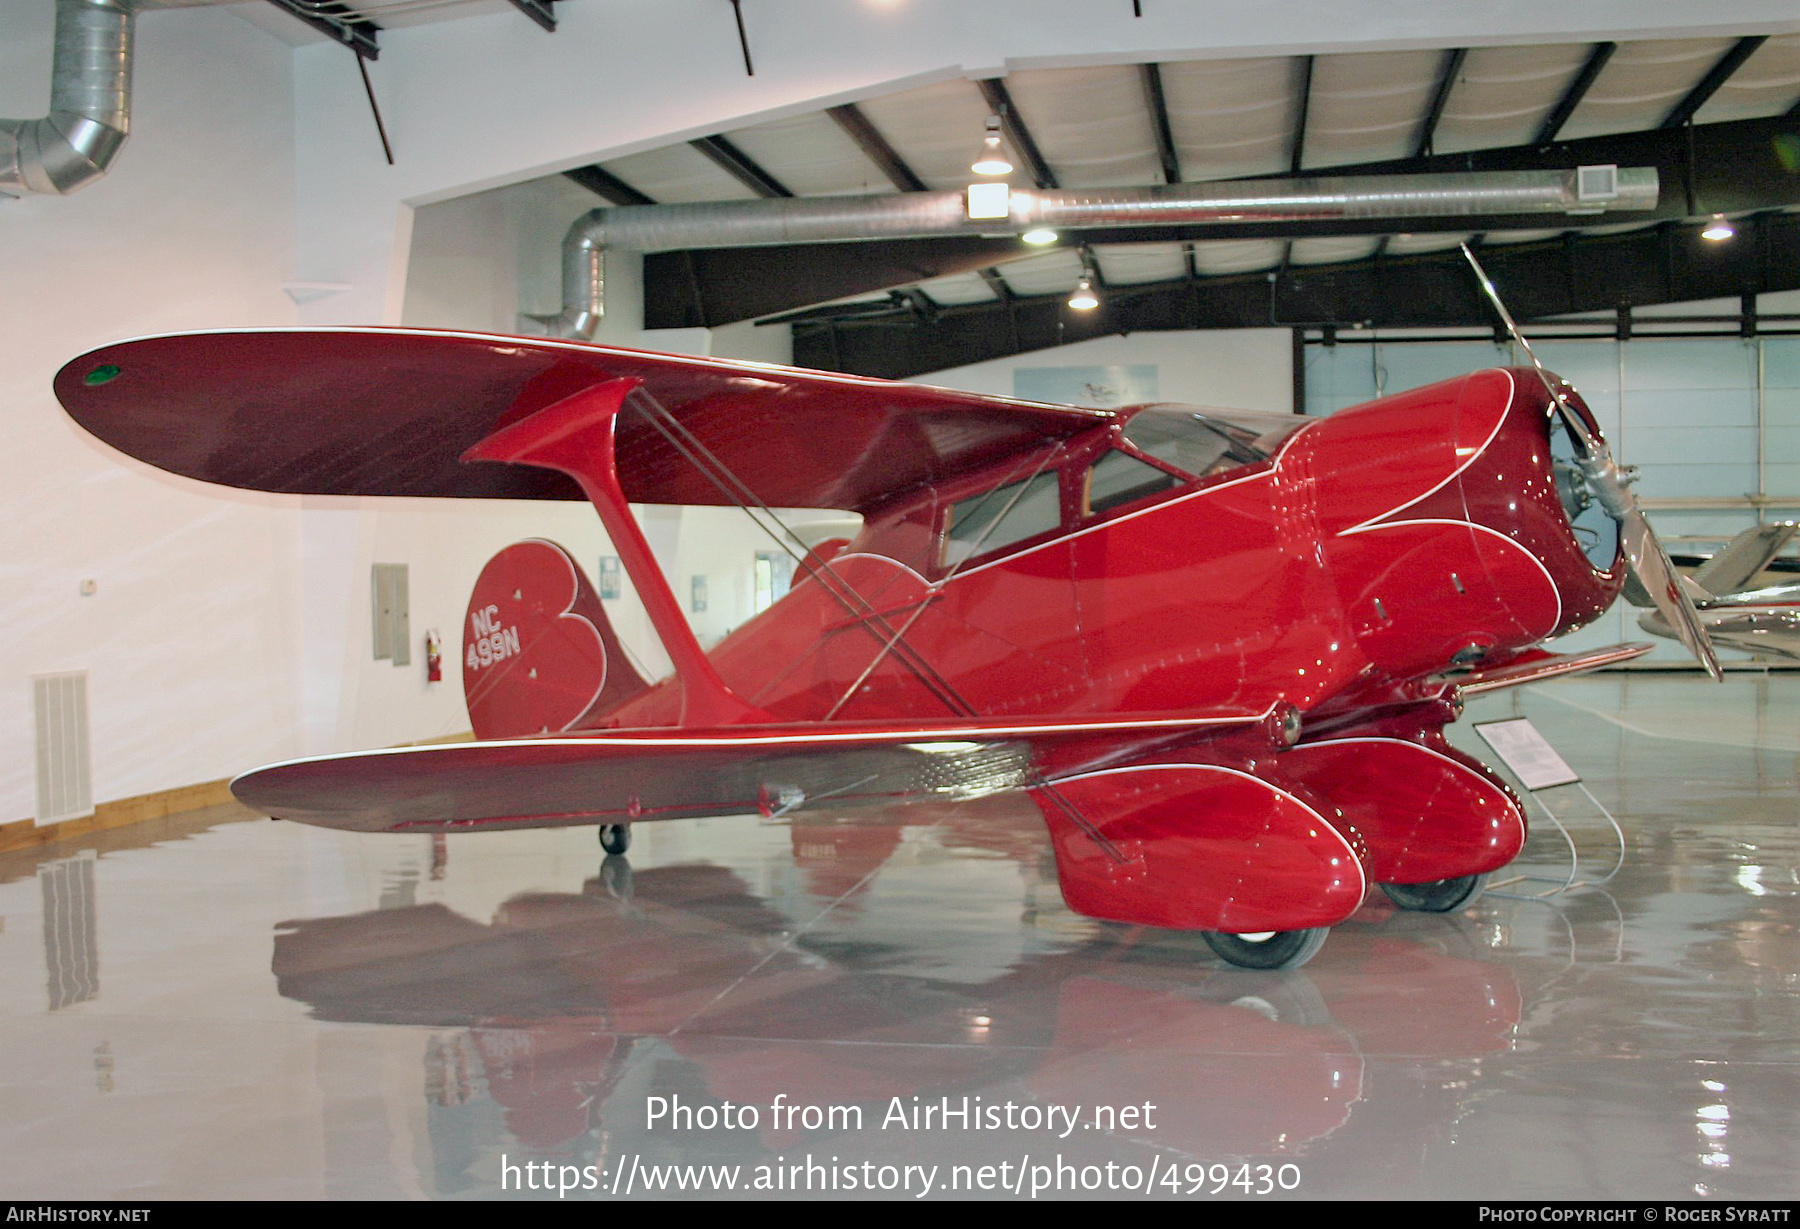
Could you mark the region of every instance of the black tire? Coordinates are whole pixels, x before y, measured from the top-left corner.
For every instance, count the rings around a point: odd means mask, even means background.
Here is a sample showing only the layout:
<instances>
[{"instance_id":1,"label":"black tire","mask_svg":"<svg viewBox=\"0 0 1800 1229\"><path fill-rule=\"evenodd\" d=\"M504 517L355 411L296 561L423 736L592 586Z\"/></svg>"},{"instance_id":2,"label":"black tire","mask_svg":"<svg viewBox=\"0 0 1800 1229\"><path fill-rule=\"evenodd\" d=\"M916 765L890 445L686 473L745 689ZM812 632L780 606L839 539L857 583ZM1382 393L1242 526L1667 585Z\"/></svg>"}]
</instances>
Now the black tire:
<instances>
[{"instance_id":1,"label":"black tire","mask_svg":"<svg viewBox=\"0 0 1800 1229\"><path fill-rule=\"evenodd\" d=\"M1435 913L1446 913L1458 911L1474 903L1481 893L1489 877L1484 873L1416 884L1380 884L1381 889L1393 903L1402 909Z\"/></svg>"},{"instance_id":2,"label":"black tire","mask_svg":"<svg viewBox=\"0 0 1800 1229\"><path fill-rule=\"evenodd\" d=\"M1330 928L1320 928L1268 933L1265 938L1219 932L1203 932L1203 939L1213 951L1226 962L1239 967L1264 970L1282 970L1298 968L1311 959L1321 948Z\"/></svg>"},{"instance_id":3,"label":"black tire","mask_svg":"<svg viewBox=\"0 0 1800 1229\"><path fill-rule=\"evenodd\" d=\"M604 824L599 827L599 842L604 852L610 855L623 855L629 850L631 839L630 826L625 824Z\"/></svg>"}]
</instances>

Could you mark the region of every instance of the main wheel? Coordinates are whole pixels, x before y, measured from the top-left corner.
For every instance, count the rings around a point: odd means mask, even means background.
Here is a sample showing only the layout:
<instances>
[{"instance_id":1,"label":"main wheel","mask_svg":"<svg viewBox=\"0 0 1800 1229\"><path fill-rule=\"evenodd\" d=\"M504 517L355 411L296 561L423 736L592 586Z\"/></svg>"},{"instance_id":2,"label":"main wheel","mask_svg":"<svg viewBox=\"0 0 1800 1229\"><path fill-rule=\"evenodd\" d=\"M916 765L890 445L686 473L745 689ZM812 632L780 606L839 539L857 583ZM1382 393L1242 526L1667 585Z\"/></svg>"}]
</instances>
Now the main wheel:
<instances>
[{"instance_id":1,"label":"main wheel","mask_svg":"<svg viewBox=\"0 0 1800 1229\"><path fill-rule=\"evenodd\" d=\"M1322 946L1330 928L1321 927L1283 932L1263 932L1251 934L1232 934L1220 932L1203 932L1203 938L1216 954L1229 963L1240 967L1267 970L1281 970L1298 968L1312 958Z\"/></svg>"},{"instance_id":2,"label":"main wheel","mask_svg":"<svg viewBox=\"0 0 1800 1229\"><path fill-rule=\"evenodd\" d=\"M1403 909L1427 912L1446 913L1457 911L1471 905L1480 895L1489 876L1484 873L1415 884L1380 884L1381 889L1393 903Z\"/></svg>"},{"instance_id":3,"label":"main wheel","mask_svg":"<svg viewBox=\"0 0 1800 1229\"><path fill-rule=\"evenodd\" d=\"M604 852L610 855L623 855L628 851L631 840L629 824L604 824L599 827L599 841Z\"/></svg>"}]
</instances>

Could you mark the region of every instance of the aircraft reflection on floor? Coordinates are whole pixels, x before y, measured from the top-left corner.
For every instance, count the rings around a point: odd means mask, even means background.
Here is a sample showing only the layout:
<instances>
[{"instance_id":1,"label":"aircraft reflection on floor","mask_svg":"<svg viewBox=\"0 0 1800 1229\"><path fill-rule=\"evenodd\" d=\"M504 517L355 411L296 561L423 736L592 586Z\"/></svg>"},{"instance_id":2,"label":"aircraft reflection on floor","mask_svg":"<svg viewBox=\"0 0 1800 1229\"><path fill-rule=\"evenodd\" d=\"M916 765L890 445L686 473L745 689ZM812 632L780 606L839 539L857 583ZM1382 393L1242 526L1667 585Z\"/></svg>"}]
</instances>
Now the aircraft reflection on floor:
<instances>
[{"instance_id":1,"label":"aircraft reflection on floor","mask_svg":"<svg viewBox=\"0 0 1800 1229\"><path fill-rule=\"evenodd\" d=\"M1339 930L1330 973L1244 974L1203 957L1198 936L1089 922L1062 908L1042 834L999 807L904 808L878 822L794 824L792 855L811 900L857 911L912 826L935 823L943 847L978 848L1013 860L1024 881L1019 907L1068 940L1018 954L982 982L916 975L884 944L823 939L724 867L691 862L633 870L624 858L608 858L579 893L528 892L508 897L485 924L432 903L286 923L275 936L273 964L281 995L307 1004L319 1020L434 1026L425 1078L439 1178L446 1191L474 1183L484 1150L603 1161L627 1138L634 1153L692 1145L644 1132L644 1095L679 1096L687 1104L859 1104L871 1134L891 1103L980 1096L988 1103L1158 1105L1153 1145L1198 1157L1294 1155L1346 1126L1366 1091L1358 1034L1378 1029L1384 1045L1437 1059L1473 1059L1507 1049L1522 1015L1522 995L1511 972L1486 960L1468 919L1394 914L1376 905ZM844 1132L773 1128L765 1118L755 1136L770 1157L803 1144L815 1152L850 1144Z\"/></svg>"}]
</instances>

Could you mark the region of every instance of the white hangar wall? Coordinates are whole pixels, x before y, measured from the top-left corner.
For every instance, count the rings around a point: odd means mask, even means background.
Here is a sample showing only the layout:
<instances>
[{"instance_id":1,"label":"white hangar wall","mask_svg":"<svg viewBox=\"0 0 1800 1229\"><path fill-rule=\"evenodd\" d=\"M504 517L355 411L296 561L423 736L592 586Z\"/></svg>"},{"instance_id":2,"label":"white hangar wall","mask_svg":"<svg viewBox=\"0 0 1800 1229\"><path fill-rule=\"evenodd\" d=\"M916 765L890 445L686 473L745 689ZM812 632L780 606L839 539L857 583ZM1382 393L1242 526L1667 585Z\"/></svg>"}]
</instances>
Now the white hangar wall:
<instances>
[{"instance_id":1,"label":"white hangar wall","mask_svg":"<svg viewBox=\"0 0 1800 1229\"><path fill-rule=\"evenodd\" d=\"M147 471L84 438L53 404L49 377L68 356L119 337L170 330L303 323L400 323L417 208L679 139L940 79L993 75L1014 67L1402 47L1733 34L1792 23L1790 0L1741 0L1722 21L1716 4L1675 0L1648 11L1635 0L1530 0L1497 9L1387 0L1301 0L1286 6L1149 5L1142 20L1080 0L907 0L773 0L746 11L758 75L745 77L729 12L714 0L567 0L552 36L512 13L384 32L372 75L399 161L384 163L351 56L335 45L292 48L219 8L151 13L140 19L133 137L108 177L73 197L0 203L0 401L14 434L2 464L8 529L0 598L13 650L0 680L0 822L32 814L28 676L69 667L91 670L96 796L101 801L212 779L282 756L430 737L461 726L457 689L368 658L368 564L409 562L414 631L437 625L451 643L467 583L495 545L543 528L511 510L299 500L219 491ZM0 115L42 115L48 92L51 0L23 0L0 11ZM781 341L767 332L735 327L673 347L760 357ZM295 307L281 291L284 282L341 284L347 289ZM505 287L477 287L492 314ZM636 331L615 311L610 340ZM592 522L571 507L568 535ZM94 597L77 596L82 578L98 581Z\"/></svg>"},{"instance_id":2,"label":"white hangar wall","mask_svg":"<svg viewBox=\"0 0 1800 1229\"><path fill-rule=\"evenodd\" d=\"M60 411L50 389L60 365L89 348L134 335L223 326L290 324L296 313L281 284L292 276L293 190L292 50L233 16L208 10L154 13L140 21L132 135L107 178L68 198L0 199L0 409L7 435L0 459L5 545L0 551L0 614L9 648L0 667L0 823L34 815L31 674L87 669L97 799L106 800L219 778L257 758L297 752L303 676L294 657L300 634L300 511L295 500L211 488L130 462L86 436ZM48 109L52 4L13 0L0 9L0 115L34 118ZM97 582L93 596L79 595L85 578Z\"/></svg>"},{"instance_id":3,"label":"white hangar wall","mask_svg":"<svg viewBox=\"0 0 1800 1229\"><path fill-rule=\"evenodd\" d=\"M1154 371L1154 389L1147 398L1189 404L1285 413L1293 411L1292 330L1281 328L1179 332L1151 332L1105 337L951 369L920 377L921 381L976 392L1008 396L1030 396L1034 377L1050 375L1055 383L1076 388L1089 373L1103 381L1113 373L1128 378L1134 368ZM1103 384L1099 395L1087 398L1093 404L1120 403Z\"/></svg>"}]
</instances>

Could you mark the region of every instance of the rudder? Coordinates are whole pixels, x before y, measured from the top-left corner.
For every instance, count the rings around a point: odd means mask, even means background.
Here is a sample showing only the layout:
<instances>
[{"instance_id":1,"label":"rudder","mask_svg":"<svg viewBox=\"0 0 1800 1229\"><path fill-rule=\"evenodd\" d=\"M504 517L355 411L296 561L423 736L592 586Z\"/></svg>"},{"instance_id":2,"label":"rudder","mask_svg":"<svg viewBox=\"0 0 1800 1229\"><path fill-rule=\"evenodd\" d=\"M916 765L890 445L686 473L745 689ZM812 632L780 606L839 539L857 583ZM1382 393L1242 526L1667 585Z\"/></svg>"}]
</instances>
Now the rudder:
<instances>
[{"instance_id":1,"label":"rudder","mask_svg":"<svg viewBox=\"0 0 1800 1229\"><path fill-rule=\"evenodd\" d=\"M484 565L471 596L464 628L463 673L466 701L473 731L479 740L549 733L595 726L608 714L649 687L631 665L592 586L568 550L549 540L530 539L505 547Z\"/></svg>"}]
</instances>

